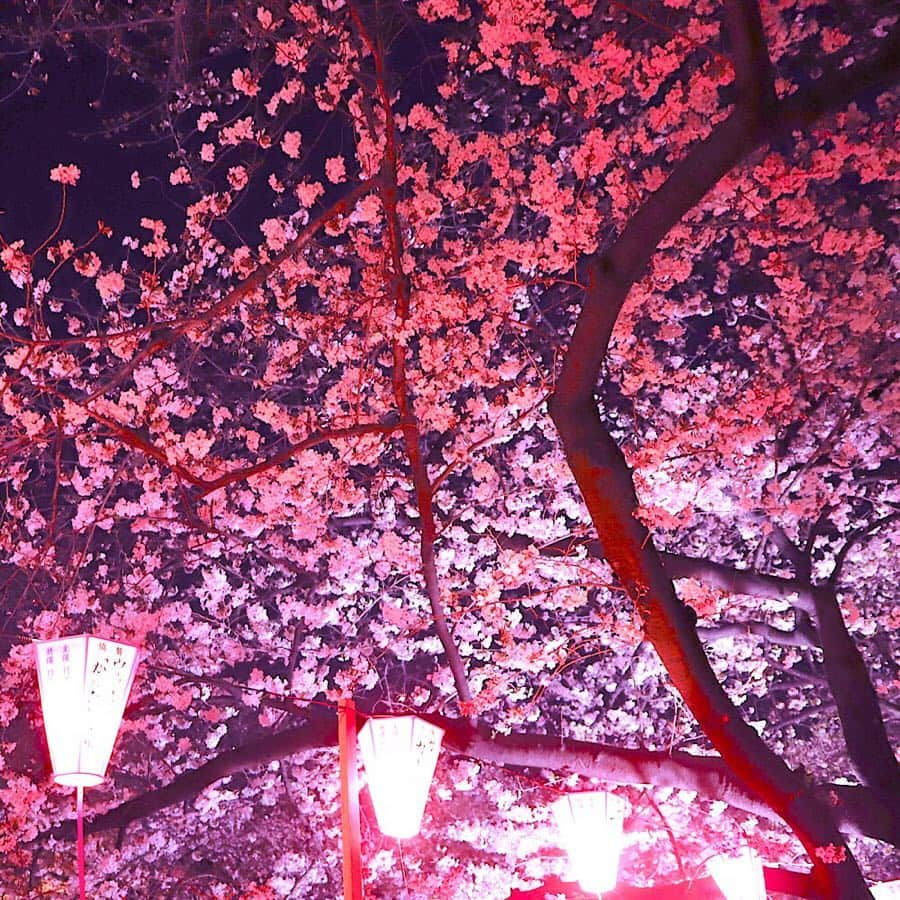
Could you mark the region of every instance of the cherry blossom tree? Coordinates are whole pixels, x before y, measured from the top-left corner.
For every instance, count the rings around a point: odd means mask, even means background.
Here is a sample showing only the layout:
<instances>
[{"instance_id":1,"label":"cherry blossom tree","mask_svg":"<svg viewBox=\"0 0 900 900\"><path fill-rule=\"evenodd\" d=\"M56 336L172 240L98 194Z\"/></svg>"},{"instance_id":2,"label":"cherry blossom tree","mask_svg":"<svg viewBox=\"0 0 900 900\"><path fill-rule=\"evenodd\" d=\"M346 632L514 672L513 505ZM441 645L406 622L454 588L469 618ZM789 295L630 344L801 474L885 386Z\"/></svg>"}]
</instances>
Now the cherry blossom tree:
<instances>
[{"instance_id":1,"label":"cherry blossom tree","mask_svg":"<svg viewBox=\"0 0 900 900\"><path fill-rule=\"evenodd\" d=\"M145 648L107 783L89 794L88 886L92 897L335 897L341 894L336 701L353 696L362 715L416 712L447 732L421 837L401 844L380 835L363 794L365 886L371 897L578 897L548 809L560 792L604 787L630 801L617 896L717 896L704 866L713 855L750 846L766 863L770 891L815 898L865 898L868 883L900 876L891 855L900 842L900 775L896 758L897 503L896 248L889 197L897 177L897 13L862 2L722 0L359 3L20 1L3 13L4 103L36 102L76 59L101 67L120 99L96 98L104 137L55 162L40 188L56 224L32 235L10 208L0 220L3 494L0 683L0 887L8 896L68 896L74 877L72 796L48 780L31 641L85 630ZM89 185L127 149L141 148L125 214Z\"/></svg>"}]
</instances>

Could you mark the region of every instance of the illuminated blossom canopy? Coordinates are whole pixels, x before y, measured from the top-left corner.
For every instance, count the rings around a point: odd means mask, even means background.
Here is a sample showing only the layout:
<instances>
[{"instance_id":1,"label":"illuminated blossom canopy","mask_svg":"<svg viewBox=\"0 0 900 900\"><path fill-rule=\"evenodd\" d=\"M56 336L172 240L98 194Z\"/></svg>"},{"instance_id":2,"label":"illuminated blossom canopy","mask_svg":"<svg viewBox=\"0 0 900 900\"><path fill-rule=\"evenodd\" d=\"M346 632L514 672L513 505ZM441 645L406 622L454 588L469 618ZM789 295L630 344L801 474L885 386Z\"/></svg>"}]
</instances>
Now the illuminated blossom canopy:
<instances>
[{"instance_id":1,"label":"illuminated blossom canopy","mask_svg":"<svg viewBox=\"0 0 900 900\"><path fill-rule=\"evenodd\" d=\"M12 122L88 90L12 139L0 229L2 524L0 531L0 894L69 897L74 883L73 795L49 780L31 641L84 632L141 645L144 653L105 784L88 791L88 895L98 898L334 898L342 893L336 701L352 696L361 715L416 712L446 731L421 835L401 844L379 834L367 793L362 794L364 882L373 898L578 897L550 808L567 791L606 790L627 801L619 896L714 896L706 861L750 849L767 864L770 888L810 897L866 897L866 884L898 877L897 653L897 259L890 203L897 181L897 13L863 0L697 0L451 0L415 3L18 0L0 14L0 96Z\"/></svg>"}]
</instances>

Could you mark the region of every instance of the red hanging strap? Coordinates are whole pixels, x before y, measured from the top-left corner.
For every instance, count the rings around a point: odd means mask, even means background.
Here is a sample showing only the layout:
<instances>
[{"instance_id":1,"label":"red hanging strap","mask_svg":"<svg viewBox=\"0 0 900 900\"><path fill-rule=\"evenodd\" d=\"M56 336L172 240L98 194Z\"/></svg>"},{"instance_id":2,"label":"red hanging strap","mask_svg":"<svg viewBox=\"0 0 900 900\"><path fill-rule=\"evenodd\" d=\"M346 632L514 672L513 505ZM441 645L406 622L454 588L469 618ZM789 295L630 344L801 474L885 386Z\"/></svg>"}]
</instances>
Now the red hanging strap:
<instances>
[{"instance_id":1,"label":"red hanging strap","mask_svg":"<svg viewBox=\"0 0 900 900\"><path fill-rule=\"evenodd\" d=\"M80 785L76 787L76 811L77 823L76 827L77 839L77 859L79 890L79 894L80 900L85 900L86 896L85 869L84 831L83 822L83 806L84 788Z\"/></svg>"}]
</instances>

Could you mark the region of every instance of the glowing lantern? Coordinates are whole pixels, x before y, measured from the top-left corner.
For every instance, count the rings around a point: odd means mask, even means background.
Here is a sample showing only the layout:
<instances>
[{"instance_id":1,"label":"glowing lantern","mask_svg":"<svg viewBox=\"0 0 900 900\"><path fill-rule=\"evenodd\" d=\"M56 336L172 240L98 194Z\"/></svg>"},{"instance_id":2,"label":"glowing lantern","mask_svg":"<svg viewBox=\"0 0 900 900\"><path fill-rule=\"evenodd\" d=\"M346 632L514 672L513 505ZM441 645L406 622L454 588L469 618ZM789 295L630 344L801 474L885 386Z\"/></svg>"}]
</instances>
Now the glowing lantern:
<instances>
[{"instance_id":1,"label":"glowing lantern","mask_svg":"<svg viewBox=\"0 0 900 900\"><path fill-rule=\"evenodd\" d=\"M585 891L598 894L612 890L616 883L619 859L624 841L623 825L627 807L626 801L616 795L604 792L583 792L564 795L551 805L566 850L578 882Z\"/></svg>"},{"instance_id":2,"label":"glowing lantern","mask_svg":"<svg viewBox=\"0 0 900 900\"><path fill-rule=\"evenodd\" d=\"M766 894L763 867L757 856L748 848L744 848L737 857L717 856L707 862L707 868L726 900L766 900Z\"/></svg>"},{"instance_id":3,"label":"glowing lantern","mask_svg":"<svg viewBox=\"0 0 900 900\"><path fill-rule=\"evenodd\" d=\"M80 898L85 899L84 835L83 830L83 792L85 787L97 785L103 781L134 676L137 662L137 647L84 635L34 643L44 725L51 758L54 779L58 784L76 787L78 881Z\"/></svg>"},{"instance_id":4,"label":"glowing lantern","mask_svg":"<svg viewBox=\"0 0 900 900\"><path fill-rule=\"evenodd\" d=\"M137 660L137 647L84 635L36 643L37 666L44 723L52 764L54 781L61 784L78 787L95 786L103 781L133 679Z\"/></svg>"},{"instance_id":5,"label":"glowing lantern","mask_svg":"<svg viewBox=\"0 0 900 900\"><path fill-rule=\"evenodd\" d=\"M358 743L379 828L384 834L400 839L410 838L418 834L444 731L438 727L413 716L385 718L369 718L358 734Z\"/></svg>"}]
</instances>

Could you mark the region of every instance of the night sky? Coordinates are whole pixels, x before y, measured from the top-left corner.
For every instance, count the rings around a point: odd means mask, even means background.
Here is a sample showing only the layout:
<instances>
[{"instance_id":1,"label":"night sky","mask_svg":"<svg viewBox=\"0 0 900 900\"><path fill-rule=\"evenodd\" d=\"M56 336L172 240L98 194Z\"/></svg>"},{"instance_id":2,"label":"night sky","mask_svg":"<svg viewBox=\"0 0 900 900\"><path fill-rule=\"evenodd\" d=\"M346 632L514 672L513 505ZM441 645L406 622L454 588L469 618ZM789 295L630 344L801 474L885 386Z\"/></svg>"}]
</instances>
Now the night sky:
<instances>
[{"instance_id":1,"label":"night sky","mask_svg":"<svg viewBox=\"0 0 900 900\"><path fill-rule=\"evenodd\" d=\"M60 187L49 180L49 170L59 163L79 165L82 175L75 191L71 193L62 235L76 241L92 234L98 217L110 224L119 236L142 215L158 216L171 211L157 186L146 180L140 191L132 190L129 174L136 169L164 170L167 148L160 142L134 147L121 147L127 136L110 134L104 119L141 107L150 96L147 90L107 70L104 59L95 51L81 52L69 61L58 51L52 50L47 53L50 75L46 83L15 91L0 107L0 157L5 162L0 171L0 208L4 209L2 231L7 240L25 238L28 249L43 240L57 223L59 208ZM9 90L10 81L4 78L3 85Z\"/></svg>"}]
</instances>

